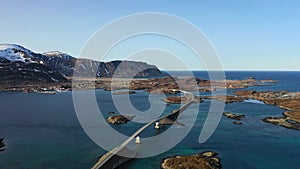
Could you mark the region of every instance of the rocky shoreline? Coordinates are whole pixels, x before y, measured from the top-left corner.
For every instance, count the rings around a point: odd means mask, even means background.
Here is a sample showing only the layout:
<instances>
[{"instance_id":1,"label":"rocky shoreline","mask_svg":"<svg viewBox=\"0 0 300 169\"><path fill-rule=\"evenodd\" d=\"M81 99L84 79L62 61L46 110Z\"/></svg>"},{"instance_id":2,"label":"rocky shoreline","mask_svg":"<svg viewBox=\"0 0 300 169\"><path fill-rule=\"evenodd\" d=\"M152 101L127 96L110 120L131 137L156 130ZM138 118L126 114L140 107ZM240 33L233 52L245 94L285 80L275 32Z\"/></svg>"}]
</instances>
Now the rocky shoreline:
<instances>
[{"instance_id":1,"label":"rocky shoreline","mask_svg":"<svg viewBox=\"0 0 300 169\"><path fill-rule=\"evenodd\" d=\"M263 119L263 121L269 123L282 126L283 127L290 129L293 129L300 130L300 124L299 122L294 120L290 120L288 116L283 116L285 117L267 117Z\"/></svg>"},{"instance_id":2,"label":"rocky shoreline","mask_svg":"<svg viewBox=\"0 0 300 169\"><path fill-rule=\"evenodd\" d=\"M171 96L166 98L160 99L163 101L167 103L174 104L179 104L188 102L191 99L185 96ZM195 103L199 103L203 102L203 101L200 96L194 96L194 98L193 102Z\"/></svg>"},{"instance_id":3,"label":"rocky shoreline","mask_svg":"<svg viewBox=\"0 0 300 169\"><path fill-rule=\"evenodd\" d=\"M130 94L135 94L136 92L131 90L129 91L125 91L115 92L112 94L117 95Z\"/></svg>"},{"instance_id":4,"label":"rocky shoreline","mask_svg":"<svg viewBox=\"0 0 300 169\"><path fill-rule=\"evenodd\" d=\"M237 91L235 94L242 97L246 97L250 99L254 99L262 101L266 104L274 105L282 108L287 110L287 111L283 113L283 117L267 117L263 119L263 121L269 123L277 125L279 125L286 128L300 130L300 92L277 91L275 92L273 91L259 92L251 90L244 90L242 91Z\"/></svg>"},{"instance_id":5,"label":"rocky shoreline","mask_svg":"<svg viewBox=\"0 0 300 169\"><path fill-rule=\"evenodd\" d=\"M222 89L226 88L231 89L235 89L246 88L252 86L256 86L265 85L265 83L274 83L277 81L267 80L258 80L252 79L240 80L212 81L198 78L186 77L174 78L170 76L164 76L166 77L152 78L109 78L105 77L97 78L77 78L67 77L67 81L62 82L44 83L35 83L28 81L18 84L1 83L0 87L0 91L6 91L33 92L39 92L50 91L57 92L75 90L103 89L108 91L119 90L128 90L132 91L137 90L143 90L152 94L174 94L175 91L171 89L179 89L191 92L209 92L214 91L217 89ZM226 100L230 99L230 95ZM220 100L224 100L224 98L220 98Z\"/></svg>"},{"instance_id":6,"label":"rocky shoreline","mask_svg":"<svg viewBox=\"0 0 300 169\"><path fill-rule=\"evenodd\" d=\"M216 156L219 155L215 152L211 151L206 151L208 152L203 152L198 154L186 156L178 156L164 159L162 163L161 164L161 168L164 169L218 169L222 168L222 166L221 161L219 157Z\"/></svg>"},{"instance_id":7,"label":"rocky shoreline","mask_svg":"<svg viewBox=\"0 0 300 169\"><path fill-rule=\"evenodd\" d=\"M225 95L227 96L220 95L217 95L213 96L205 96L201 98L208 99L214 99L220 101L225 102L225 104L233 103L238 102L242 102L247 99L244 97L235 96Z\"/></svg>"},{"instance_id":8,"label":"rocky shoreline","mask_svg":"<svg viewBox=\"0 0 300 169\"><path fill-rule=\"evenodd\" d=\"M102 89L109 91L120 90L130 90L125 92L116 92L112 94L134 94L136 90L142 90L151 94L175 94L179 92L172 89L181 89L190 92L210 92L218 89L241 89L253 86L267 85L271 83L275 83L278 81L270 80L257 80L251 77L243 80L234 80L220 81L212 81L198 78L186 77L175 77L165 76L167 77L155 78L138 78L134 79L124 78L100 78L78 79L68 79L68 82L62 82L42 84L43 83L35 84L25 84L13 85L5 84L0 86L0 91L10 91L33 92L47 94L54 94L58 92L74 90L79 90ZM215 95L213 96L208 96L196 97L195 102L202 102L202 99L214 99L225 102L227 104L237 102L242 102L248 99L253 99L261 101L267 104L278 106L289 111L284 112L282 117L266 117L262 121L293 129L299 129L300 121L300 92L296 92L280 91L276 92L270 91L262 92L258 92L251 90L239 90L232 95L220 96ZM186 102L188 99L184 97L176 96L172 96L161 100L169 103L177 104ZM235 124L242 124L239 122L235 122Z\"/></svg>"},{"instance_id":9,"label":"rocky shoreline","mask_svg":"<svg viewBox=\"0 0 300 169\"><path fill-rule=\"evenodd\" d=\"M214 96L206 96L201 98L206 99L213 99L227 103L225 104L237 102L242 102L249 99L252 99L260 101L266 104L277 106L288 111L284 112L282 117L267 117L261 120L265 122L281 126L289 129L293 129L300 130L300 92L278 91L260 91L260 92L252 90L240 90L233 93L237 95L229 96L218 95ZM237 120L234 118L238 118L243 117L235 114L231 114L225 113L224 116ZM236 121L232 123L239 125L244 123Z\"/></svg>"}]
</instances>

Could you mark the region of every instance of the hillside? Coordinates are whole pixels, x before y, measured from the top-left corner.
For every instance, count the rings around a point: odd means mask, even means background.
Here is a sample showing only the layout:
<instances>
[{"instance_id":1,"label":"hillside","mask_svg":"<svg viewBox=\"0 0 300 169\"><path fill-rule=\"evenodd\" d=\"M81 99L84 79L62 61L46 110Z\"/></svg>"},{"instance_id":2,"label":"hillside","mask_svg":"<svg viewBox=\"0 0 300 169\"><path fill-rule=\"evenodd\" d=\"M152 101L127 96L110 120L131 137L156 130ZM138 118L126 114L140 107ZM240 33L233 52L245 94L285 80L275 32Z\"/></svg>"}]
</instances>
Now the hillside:
<instances>
[{"instance_id":1,"label":"hillside","mask_svg":"<svg viewBox=\"0 0 300 169\"><path fill-rule=\"evenodd\" d=\"M106 77L108 78L113 77L120 77L124 78L129 77L152 77L165 76L157 67L143 62L127 61L119 61L103 62L87 59L76 58L65 53L56 51L41 53L36 53L19 45L13 44L0 44L0 83L8 85L36 84L51 83L66 82L71 79L74 71L81 77L99 77L97 78Z\"/></svg>"}]
</instances>

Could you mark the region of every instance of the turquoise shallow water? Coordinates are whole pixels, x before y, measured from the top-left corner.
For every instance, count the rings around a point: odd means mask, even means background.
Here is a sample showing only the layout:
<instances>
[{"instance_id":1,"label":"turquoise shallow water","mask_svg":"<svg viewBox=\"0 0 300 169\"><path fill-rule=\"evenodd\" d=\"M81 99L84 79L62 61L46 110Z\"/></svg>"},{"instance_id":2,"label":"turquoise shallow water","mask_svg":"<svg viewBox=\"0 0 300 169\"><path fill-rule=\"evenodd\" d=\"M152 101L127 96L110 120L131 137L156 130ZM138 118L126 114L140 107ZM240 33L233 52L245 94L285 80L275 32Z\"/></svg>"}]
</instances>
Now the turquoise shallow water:
<instances>
[{"instance_id":1,"label":"turquoise shallow water","mask_svg":"<svg viewBox=\"0 0 300 169\"><path fill-rule=\"evenodd\" d=\"M98 146L85 134L78 121L73 107L71 91L54 95L11 93L0 93L0 137L4 137L7 146L5 151L0 153L0 169L19 169L23 168L34 169L41 169L39 168L52 169L68 168L79 169L90 168L100 155L106 152ZM202 144L198 143L198 138L208 111L210 101L206 101L200 105L199 112L196 118L196 122L191 131L176 147L158 156L135 160L120 168L137 169L143 168L150 169L156 169L160 168L160 164L164 158L177 155L184 155L202 152L202 151L211 150L218 152L225 169L239 168L254 169L267 169L271 168L280 169L296 169L300 168L300 132L295 130L286 129L282 127L265 123L261 119L267 116L280 116L284 110L274 106L260 104L248 102L227 104L224 110L236 113L245 114L247 117L243 120L244 124L240 126L232 124L232 120L227 118L223 117L216 131L211 138ZM252 72L229 72L226 76L232 79L240 78L244 78L248 76L253 76L259 79L270 78L281 81L279 83L271 86L257 87L251 87L251 89L260 90L284 90L299 91L299 72L272 72L266 73ZM102 90L97 90L96 93L98 101L104 116L108 118L110 111L117 111L111 102L110 93ZM147 110L150 105L148 101L148 94L143 92L139 92L131 96L131 100L137 109L142 110ZM124 134L131 134L142 125L131 122L121 126L114 126L116 130ZM195 118L188 113L194 110L196 106L191 106L181 117L188 120ZM150 128L141 136L146 137L152 135L158 134L154 129ZM177 105L170 105L166 107L165 114L179 106ZM195 72L200 77L205 76L205 72Z\"/></svg>"}]
</instances>

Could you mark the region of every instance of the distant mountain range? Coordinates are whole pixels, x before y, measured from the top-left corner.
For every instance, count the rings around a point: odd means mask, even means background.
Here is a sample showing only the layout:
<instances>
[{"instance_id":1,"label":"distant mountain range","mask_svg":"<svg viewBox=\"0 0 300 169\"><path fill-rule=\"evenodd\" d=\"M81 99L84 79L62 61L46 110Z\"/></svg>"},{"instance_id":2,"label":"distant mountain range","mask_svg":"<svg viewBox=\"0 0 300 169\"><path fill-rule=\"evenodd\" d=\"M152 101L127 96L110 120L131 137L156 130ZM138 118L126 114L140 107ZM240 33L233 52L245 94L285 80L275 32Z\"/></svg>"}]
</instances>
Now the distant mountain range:
<instances>
[{"instance_id":1,"label":"distant mountain range","mask_svg":"<svg viewBox=\"0 0 300 169\"><path fill-rule=\"evenodd\" d=\"M80 75L84 77L134 77L150 77L166 76L157 67L143 62L127 61L119 61L103 62L87 59L76 58L64 53L57 51L42 53L36 53L19 45L13 44L0 44L0 79L1 83L13 84L32 83L51 83L68 81L72 76L74 71L79 72Z\"/></svg>"}]
</instances>

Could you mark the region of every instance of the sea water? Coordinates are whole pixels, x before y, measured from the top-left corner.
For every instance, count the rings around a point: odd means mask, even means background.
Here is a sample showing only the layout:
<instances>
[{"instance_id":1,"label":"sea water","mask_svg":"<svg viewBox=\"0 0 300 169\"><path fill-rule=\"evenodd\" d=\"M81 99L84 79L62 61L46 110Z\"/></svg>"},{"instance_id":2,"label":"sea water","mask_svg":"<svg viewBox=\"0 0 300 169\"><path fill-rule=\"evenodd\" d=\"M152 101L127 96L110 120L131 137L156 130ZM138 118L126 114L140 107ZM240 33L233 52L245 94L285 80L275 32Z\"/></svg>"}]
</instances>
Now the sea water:
<instances>
[{"instance_id":1,"label":"sea water","mask_svg":"<svg viewBox=\"0 0 300 169\"><path fill-rule=\"evenodd\" d=\"M64 169L68 168L77 169L90 168L105 151L90 139L79 124L73 105L71 92L64 92L51 95L32 93L15 93L1 92L0 97L0 137L5 138L6 150L0 153L0 169L19 169L23 168L34 169ZM280 116L285 110L274 106L253 102L246 102L227 104L224 111L246 115L242 125L233 125L231 120L223 116L216 131L205 143L199 144L198 139L209 109L210 101L201 102L197 117L189 117L189 112L196 110L197 106L193 105L182 114L182 118L196 118L196 121L188 135L177 145L172 149L162 154L152 157L134 160L120 168L138 169L142 168L153 169L159 169L164 158L180 155L187 155L209 150L217 152L225 169L251 168L266 169L272 168L279 169L300 169L300 131L289 129L263 122L262 119L268 116ZM244 79L248 77L253 77L257 79L269 79L278 80L278 83L265 86L249 87L248 89L261 91L268 90L274 91L278 90L299 91L300 83L300 72L226 72L227 79ZM107 112L119 112L113 104L110 91L96 90L97 101L105 118L111 115ZM138 110L147 112L151 105L148 100L149 94L145 92L139 91L137 93L130 95L131 102ZM142 125L132 122L123 125L113 126L116 130L124 134L130 135ZM153 125L142 135L145 137L157 134ZM196 77L207 79L207 72L194 72ZM164 114L179 107L178 105L167 105ZM159 100L159 95L156 104L166 104ZM180 75L184 75L184 72L176 72ZM228 92L234 92L236 88ZM184 125L192 125L188 123Z\"/></svg>"}]
</instances>

